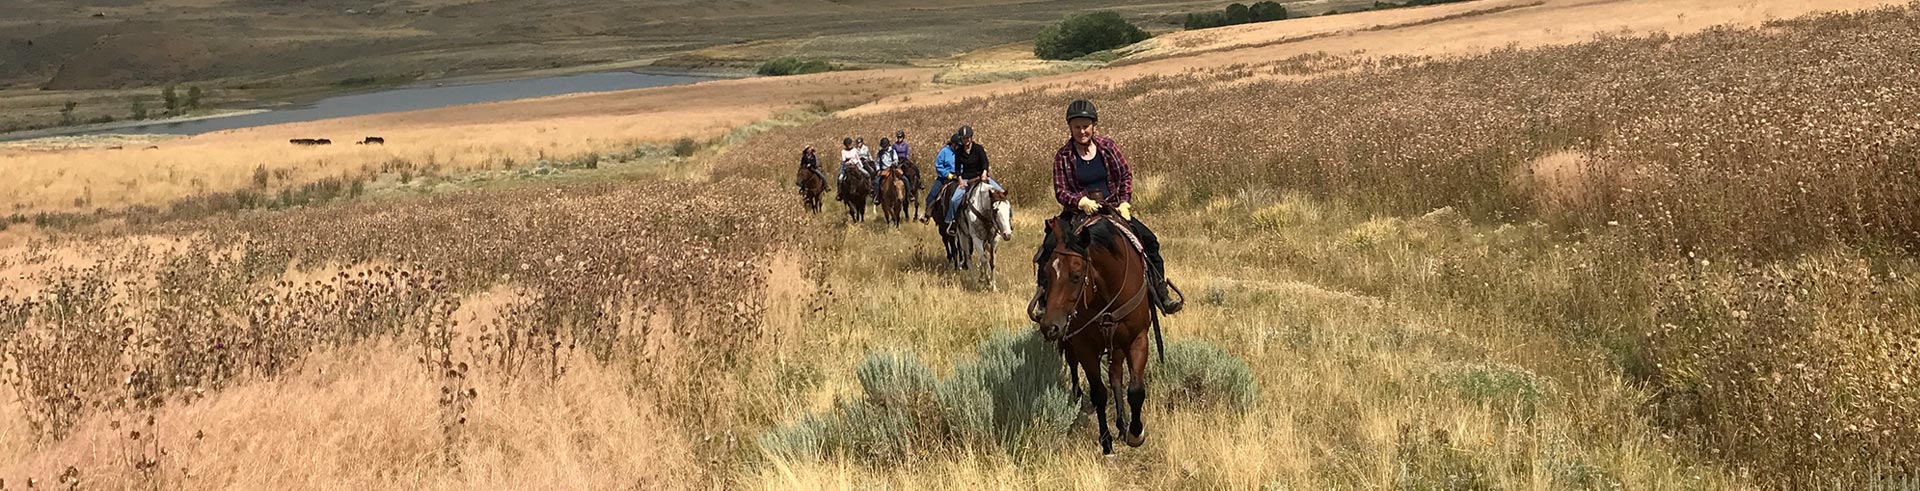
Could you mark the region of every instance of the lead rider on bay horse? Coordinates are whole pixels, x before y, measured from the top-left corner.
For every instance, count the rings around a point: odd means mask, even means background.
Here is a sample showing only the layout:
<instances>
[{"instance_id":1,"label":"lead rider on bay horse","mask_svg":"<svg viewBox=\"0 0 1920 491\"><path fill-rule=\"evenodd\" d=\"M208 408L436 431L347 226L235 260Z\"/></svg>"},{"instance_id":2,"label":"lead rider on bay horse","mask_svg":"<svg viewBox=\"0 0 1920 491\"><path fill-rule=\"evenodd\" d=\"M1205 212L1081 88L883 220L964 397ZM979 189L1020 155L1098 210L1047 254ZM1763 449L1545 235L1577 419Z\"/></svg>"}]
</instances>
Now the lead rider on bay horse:
<instances>
[{"instance_id":1,"label":"lead rider on bay horse","mask_svg":"<svg viewBox=\"0 0 1920 491\"><path fill-rule=\"evenodd\" d=\"M1069 219L1075 212L1091 216L1103 209L1112 209L1126 221L1148 259L1153 292L1161 311L1167 314L1177 313L1183 306L1184 301L1169 294L1177 291L1166 278L1159 242L1153 232L1132 215L1131 204L1133 179L1132 171L1113 140L1096 134L1098 115L1093 103L1084 99L1071 102L1066 113L1070 138L1055 156L1053 169L1054 193L1063 207L1060 216L1049 221L1043 241L1034 259L1038 273L1036 293L1028 312L1037 323L1043 311L1048 279L1043 267L1050 258L1056 242L1052 221Z\"/></svg>"}]
</instances>

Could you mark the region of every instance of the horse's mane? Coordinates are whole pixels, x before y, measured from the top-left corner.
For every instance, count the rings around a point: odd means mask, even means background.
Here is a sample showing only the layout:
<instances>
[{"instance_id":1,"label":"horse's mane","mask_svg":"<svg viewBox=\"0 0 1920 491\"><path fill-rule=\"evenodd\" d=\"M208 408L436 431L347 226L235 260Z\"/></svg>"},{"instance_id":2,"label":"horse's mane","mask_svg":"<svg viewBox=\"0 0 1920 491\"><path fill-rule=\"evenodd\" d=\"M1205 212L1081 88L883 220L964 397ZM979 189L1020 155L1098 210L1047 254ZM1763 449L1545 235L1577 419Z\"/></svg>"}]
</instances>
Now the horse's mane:
<instances>
[{"instance_id":1,"label":"horse's mane","mask_svg":"<svg viewBox=\"0 0 1920 491\"><path fill-rule=\"evenodd\" d=\"M1119 253L1120 249L1116 242L1121 238L1112 220L1097 218L1075 218L1065 228L1065 236L1063 242L1074 252L1083 255L1090 253L1089 244L1096 244L1108 252ZM1087 222L1084 220L1095 220L1092 224L1085 226L1083 231L1075 231ZM1083 243L1082 238L1086 239Z\"/></svg>"}]
</instances>

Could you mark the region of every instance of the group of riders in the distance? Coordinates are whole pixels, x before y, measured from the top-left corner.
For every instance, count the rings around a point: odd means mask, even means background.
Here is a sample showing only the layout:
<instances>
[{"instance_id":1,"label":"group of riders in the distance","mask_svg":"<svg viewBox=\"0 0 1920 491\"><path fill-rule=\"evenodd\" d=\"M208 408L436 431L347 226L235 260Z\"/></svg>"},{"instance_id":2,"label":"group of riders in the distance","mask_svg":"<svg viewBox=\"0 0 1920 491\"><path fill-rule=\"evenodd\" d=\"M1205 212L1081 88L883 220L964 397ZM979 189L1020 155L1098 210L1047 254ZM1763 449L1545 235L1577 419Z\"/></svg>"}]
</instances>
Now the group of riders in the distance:
<instances>
[{"instance_id":1,"label":"group of riders in the distance","mask_svg":"<svg viewBox=\"0 0 1920 491\"><path fill-rule=\"evenodd\" d=\"M1139 446L1145 435L1138 418L1143 391L1149 325L1158 342L1158 315L1179 312L1184 297L1167 280L1157 237L1132 213L1133 172L1116 142L1098 134L1099 115L1092 101L1076 99L1068 105L1065 116L1067 140L1053 157L1052 189L1062 211L1046 222L1043 242L1033 259L1037 270L1037 287L1027 313L1049 340L1059 343L1071 370L1086 370L1093 403L1100 415L1102 449L1110 454L1112 445L1104 420L1109 389L1117 395L1126 380L1127 405L1115 404L1117 425L1129 445ZM949 263L959 269L969 269L968 256L983 252L982 268L991 279L993 244L1011 238L1010 211L1004 188L990 176L988 155L971 126L961 126L940 148L934 161L935 183L926 189L924 213L915 213L917 220L935 222L946 244ZM843 138L837 177L837 199L847 205L850 220L861 221L870 196L896 226L921 183L905 131L896 131L891 139L881 138L877 155L860 137ZM802 152L797 180L806 208L818 211L826 180L815 149L808 145ZM1102 362L1108 363L1108 385L1095 380ZM1129 411L1136 417L1130 427L1126 421Z\"/></svg>"},{"instance_id":2,"label":"group of riders in the distance","mask_svg":"<svg viewBox=\"0 0 1920 491\"><path fill-rule=\"evenodd\" d=\"M1053 191L1062 208L1059 217L1048 220L1043 243L1033 259L1040 270L1035 305L1039 306L1049 283L1044 267L1056 245L1055 221L1075 222L1104 214L1118 215L1149 262L1151 285L1164 313L1176 313L1182 306L1165 275L1157 236L1132 213L1133 173L1115 141L1098 134L1098 113L1093 103L1083 99L1070 102L1067 113L1068 140L1053 157ZM836 182L836 201L848 202L850 217L858 221L864 214L853 211L870 204L881 206L883 183L896 178L906 190L918 190L921 178L905 131L896 131L892 138L880 137L877 154L861 136L842 139ZM911 217L922 222L933 222L946 233L957 225L956 217L970 188L983 188L1003 194L1006 190L989 174L990 162L985 146L978 142L973 127L963 125L941 146L934 161L935 184L926 188L923 211ZM825 183L816 148L810 145L805 147L800 158L802 197L808 197L805 180L808 175ZM812 203L811 208L818 209L817 193ZM949 258L957 254L955 248L949 247Z\"/></svg>"}]
</instances>

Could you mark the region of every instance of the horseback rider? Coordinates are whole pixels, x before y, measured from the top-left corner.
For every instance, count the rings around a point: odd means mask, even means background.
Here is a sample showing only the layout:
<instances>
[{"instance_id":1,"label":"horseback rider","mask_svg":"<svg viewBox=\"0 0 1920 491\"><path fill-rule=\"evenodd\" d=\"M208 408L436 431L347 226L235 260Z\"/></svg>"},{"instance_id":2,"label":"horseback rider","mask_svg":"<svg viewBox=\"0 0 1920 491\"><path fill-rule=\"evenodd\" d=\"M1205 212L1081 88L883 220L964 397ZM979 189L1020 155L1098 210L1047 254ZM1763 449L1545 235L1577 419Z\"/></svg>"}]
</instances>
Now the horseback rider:
<instances>
[{"instance_id":1,"label":"horseback rider","mask_svg":"<svg viewBox=\"0 0 1920 491\"><path fill-rule=\"evenodd\" d=\"M877 199L880 195L880 191L881 173L896 166L899 160L896 155L892 144L890 140L883 137L880 141L881 152L875 165L871 178L873 191L872 195Z\"/></svg>"},{"instance_id":2,"label":"horseback rider","mask_svg":"<svg viewBox=\"0 0 1920 491\"><path fill-rule=\"evenodd\" d=\"M897 160L903 162L911 160L910 147L908 144L904 131L900 130L895 132L892 148Z\"/></svg>"},{"instance_id":3,"label":"horseback rider","mask_svg":"<svg viewBox=\"0 0 1920 491\"><path fill-rule=\"evenodd\" d=\"M1160 253L1160 245L1154 233L1132 215L1131 208L1133 174L1125 158L1113 140L1096 134L1098 115L1095 106L1088 100L1081 99L1070 102L1066 114L1070 138L1055 156L1053 168L1054 193L1063 207L1061 215L1053 220L1066 220L1076 213L1091 216L1106 208L1117 212L1140 242L1149 263L1150 284L1163 312L1171 315L1181 310L1184 302L1169 295L1171 283L1166 279L1164 261ZM1049 260L1057 240L1050 222L1034 260L1039 271L1034 305L1040 305L1046 294L1048 277L1043 266Z\"/></svg>"},{"instance_id":4,"label":"horseback rider","mask_svg":"<svg viewBox=\"0 0 1920 491\"><path fill-rule=\"evenodd\" d=\"M800 168L811 171L819 178L822 183L826 182L823 172L820 170L815 148L811 145L807 145L803 150L799 164ZM800 182L795 184L802 185Z\"/></svg>"},{"instance_id":5,"label":"horseback rider","mask_svg":"<svg viewBox=\"0 0 1920 491\"><path fill-rule=\"evenodd\" d=\"M865 144L864 137L855 136L854 140L855 148L862 162L869 163L874 160L874 155L870 148Z\"/></svg>"},{"instance_id":6,"label":"horseback rider","mask_svg":"<svg viewBox=\"0 0 1920 491\"><path fill-rule=\"evenodd\" d=\"M951 180L956 180L958 184L954 193L949 200L944 222L950 224L954 222L956 210L959 209L970 182L981 182L1000 191L1005 190L989 176L989 160L985 148L974 140L974 129L970 126L961 126L954 136L957 144L953 146L954 174L947 177Z\"/></svg>"},{"instance_id":7,"label":"horseback rider","mask_svg":"<svg viewBox=\"0 0 1920 491\"><path fill-rule=\"evenodd\" d=\"M840 159L839 172L836 179L836 183L844 182L849 168L853 166L859 165L861 161L858 152L854 146L854 139L850 138L843 138L843 148ZM839 187L836 185L836 199L839 199Z\"/></svg>"},{"instance_id":8,"label":"horseback rider","mask_svg":"<svg viewBox=\"0 0 1920 491\"><path fill-rule=\"evenodd\" d=\"M935 174L936 182L928 189L926 199L926 215L921 220L927 221L932 219L938 194L945 185L956 177L955 150L959 143L958 133L949 138L946 145L942 146L935 160Z\"/></svg>"}]
</instances>

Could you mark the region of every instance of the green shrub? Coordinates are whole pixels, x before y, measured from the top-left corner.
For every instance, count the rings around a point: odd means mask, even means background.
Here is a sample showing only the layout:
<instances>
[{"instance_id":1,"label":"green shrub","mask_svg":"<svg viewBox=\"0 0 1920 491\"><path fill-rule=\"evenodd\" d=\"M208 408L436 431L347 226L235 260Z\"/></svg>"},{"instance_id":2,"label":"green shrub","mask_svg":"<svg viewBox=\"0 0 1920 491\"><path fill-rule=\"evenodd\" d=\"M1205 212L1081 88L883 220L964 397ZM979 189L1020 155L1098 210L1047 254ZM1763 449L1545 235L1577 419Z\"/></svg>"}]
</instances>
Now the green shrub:
<instances>
[{"instance_id":1,"label":"green shrub","mask_svg":"<svg viewBox=\"0 0 1920 491\"><path fill-rule=\"evenodd\" d=\"M1285 7L1277 2L1269 0L1259 2L1252 5L1250 9L1251 12L1252 22L1267 22L1271 21L1284 20L1288 18L1288 13Z\"/></svg>"},{"instance_id":2,"label":"green shrub","mask_svg":"<svg viewBox=\"0 0 1920 491\"><path fill-rule=\"evenodd\" d=\"M1283 5L1270 0L1256 3L1250 6L1239 3L1230 4L1222 10L1205 12L1189 13L1183 26L1187 30L1202 29L1250 23L1274 21L1287 19L1289 14Z\"/></svg>"},{"instance_id":3,"label":"green shrub","mask_svg":"<svg viewBox=\"0 0 1920 491\"><path fill-rule=\"evenodd\" d=\"M961 445L977 448L998 448L1010 456L1027 444L1055 439L1064 434L1078 415L1078 407L1061 385L1062 363L1053 346L1031 332L1000 332L979 344L975 358L957 363L951 376L941 380L913 354L904 352L871 353L855 370L862 392L856 397L838 400L831 411L797 416L796 421L760 435L759 444L773 454L789 458L812 458L840 454L866 464L894 463L921 452Z\"/></svg>"},{"instance_id":4,"label":"green shrub","mask_svg":"<svg viewBox=\"0 0 1920 491\"><path fill-rule=\"evenodd\" d=\"M1095 52L1123 47L1148 39L1150 34L1128 22L1117 13L1110 11L1098 11L1072 15L1055 25L1043 29L1036 39L1035 55L1043 59L1056 60L1071 60Z\"/></svg>"},{"instance_id":5,"label":"green shrub","mask_svg":"<svg viewBox=\"0 0 1920 491\"><path fill-rule=\"evenodd\" d=\"M1183 27L1188 30L1194 30L1211 28L1225 26L1227 23L1224 13L1219 11L1189 13Z\"/></svg>"},{"instance_id":6,"label":"green shrub","mask_svg":"<svg viewBox=\"0 0 1920 491\"><path fill-rule=\"evenodd\" d=\"M1247 5L1239 3L1233 3L1224 8L1224 14L1227 24L1234 25L1249 23L1253 20L1251 9Z\"/></svg>"},{"instance_id":7,"label":"green shrub","mask_svg":"<svg viewBox=\"0 0 1920 491\"><path fill-rule=\"evenodd\" d=\"M1249 367L1244 360L1230 355L1216 345L1204 340L1186 339L1173 341L1166 346L1166 361L1163 366L1152 367L1157 371L1149 377L1153 386L1149 390L1149 399L1160 398L1207 407L1224 407L1238 411L1249 409L1257 402L1259 390Z\"/></svg>"},{"instance_id":8,"label":"green shrub","mask_svg":"<svg viewBox=\"0 0 1920 491\"><path fill-rule=\"evenodd\" d=\"M832 67L826 61L788 57L784 57L766 61L759 66L757 73L764 76L778 76L817 73L831 71Z\"/></svg>"},{"instance_id":9,"label":"green shrub","mask_svg":"<svg viewBox=\"0 0 1920 491\"><path fill-rule=\"evenodd\" d=\"M1549 382L1526 369L1498 364L1475 363L1454 365L1442 370L1436 375L1438 383L1455 391L1461 398L1523 416L1531 416L1551 393Z\"/></svg>"}]
</instances>

